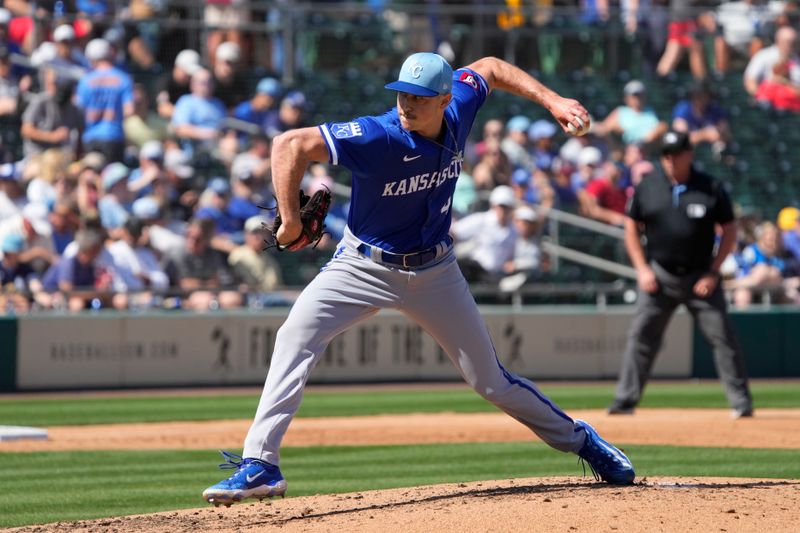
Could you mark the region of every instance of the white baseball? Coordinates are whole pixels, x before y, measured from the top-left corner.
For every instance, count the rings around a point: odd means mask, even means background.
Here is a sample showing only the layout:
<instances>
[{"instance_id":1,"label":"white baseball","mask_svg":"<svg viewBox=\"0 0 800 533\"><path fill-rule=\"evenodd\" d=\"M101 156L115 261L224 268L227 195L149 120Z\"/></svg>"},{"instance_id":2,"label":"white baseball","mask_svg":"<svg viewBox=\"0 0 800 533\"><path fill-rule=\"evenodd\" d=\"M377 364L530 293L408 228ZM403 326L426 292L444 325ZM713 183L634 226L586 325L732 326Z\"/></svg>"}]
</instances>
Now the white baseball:
<instances>
[{"instance_id":1,"label":"white baseball","mask_svg":"<svg viewBox=\"0 0 800 533\"><path fill-rule=\"evenodd\" d=\"M581 118L575 115L575 120L581 125L577 129L573 122L568 122L568 131L573 135L578 136L582 136L588 133L589 129Z\"/></svg>"}]
</instances>

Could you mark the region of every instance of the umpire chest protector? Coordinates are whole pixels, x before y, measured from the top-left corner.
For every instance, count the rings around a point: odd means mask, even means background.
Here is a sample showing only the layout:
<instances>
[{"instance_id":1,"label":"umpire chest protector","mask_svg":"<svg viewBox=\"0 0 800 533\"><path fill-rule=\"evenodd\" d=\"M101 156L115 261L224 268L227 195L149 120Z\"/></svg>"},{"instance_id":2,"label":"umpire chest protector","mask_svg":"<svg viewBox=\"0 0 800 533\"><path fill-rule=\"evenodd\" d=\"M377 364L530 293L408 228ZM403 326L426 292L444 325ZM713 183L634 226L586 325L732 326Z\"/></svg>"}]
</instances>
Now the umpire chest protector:
<instances>
[{"instance_id":1,"label":"umpire chest protector","mask_svg":"<svg viewBox=\"0 0 800 533\"><path fill-rule=\"evenodd\" d=\"M715 226L731 222L734 218L730 199L721 184L709 175L692 168L689 179L685 184L673 184L665 174L661 166L656 164L656 169L645 177L636 188L628 206L628 214L633 220L644 224L644 233L647 239L646 248L648 259L654 260L675 275L707 270L712 260L716 236Z\"/></svg>"}]
</instances>

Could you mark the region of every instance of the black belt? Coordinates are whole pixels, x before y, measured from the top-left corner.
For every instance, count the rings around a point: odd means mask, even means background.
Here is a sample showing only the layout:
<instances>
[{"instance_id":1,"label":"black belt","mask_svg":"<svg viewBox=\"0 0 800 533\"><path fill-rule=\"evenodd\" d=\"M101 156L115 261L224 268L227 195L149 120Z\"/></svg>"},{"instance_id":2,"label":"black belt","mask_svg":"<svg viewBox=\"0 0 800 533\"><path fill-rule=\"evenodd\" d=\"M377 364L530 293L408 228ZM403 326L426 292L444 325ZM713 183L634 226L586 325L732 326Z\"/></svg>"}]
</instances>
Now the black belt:
<instances>
[{"instance_id":1,"label":"black belt","mask_svg":"<svg viewBox=\"0 0 800 533\"><path fill-rule=\"evenodd\" d=\"M664 263L656 261L662 268L671 274L676 275L682 275L691 274L708 270L701 267L687 265L677 264Z\"/></svg>"},{"instance_id":2,"label":"black belt","mask_svg":"<svg viewBox=\"0 0 800 533\"><path fill-rule=\"evenodd\" d=\"M373 247L365 243L361 243L357 248L359 252L368 257L381 263L388 264L404 269L412 269L422 267L434 261L439 256L440 250L440 246L448 247L453 243L449 236L442 243L422 251L406 254L396 254L381 250L379 261L372 257Z\"/></svg>"}]
</instances>

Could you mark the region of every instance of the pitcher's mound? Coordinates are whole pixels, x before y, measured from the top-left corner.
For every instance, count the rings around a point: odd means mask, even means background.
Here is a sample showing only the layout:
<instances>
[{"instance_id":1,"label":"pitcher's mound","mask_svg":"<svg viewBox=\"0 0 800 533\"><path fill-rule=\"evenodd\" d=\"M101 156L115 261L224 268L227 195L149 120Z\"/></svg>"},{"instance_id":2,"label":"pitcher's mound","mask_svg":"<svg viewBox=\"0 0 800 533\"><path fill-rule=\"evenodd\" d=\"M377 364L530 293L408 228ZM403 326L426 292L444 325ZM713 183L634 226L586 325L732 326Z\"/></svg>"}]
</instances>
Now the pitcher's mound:
<instances>
[{"instance_id":1,"label":"pitcher's mound","mask_svg":"<svg viewBox=\"0 0 800 533\"><path fill-rule=\"evenodd\" d=\"M23 528L25 532L108 531L179 533L200 531L229 532L278 530L282 532L430 532L613 531L627 532L684 531L710 532L717 531L796 531L800 518L800 481L720 478L645 478L628 487L616 487L586 479L564 478L528 478L498 481L488 481L296 498L215 508L211 507L155 514Z\"/></svg>"}]
</instances>

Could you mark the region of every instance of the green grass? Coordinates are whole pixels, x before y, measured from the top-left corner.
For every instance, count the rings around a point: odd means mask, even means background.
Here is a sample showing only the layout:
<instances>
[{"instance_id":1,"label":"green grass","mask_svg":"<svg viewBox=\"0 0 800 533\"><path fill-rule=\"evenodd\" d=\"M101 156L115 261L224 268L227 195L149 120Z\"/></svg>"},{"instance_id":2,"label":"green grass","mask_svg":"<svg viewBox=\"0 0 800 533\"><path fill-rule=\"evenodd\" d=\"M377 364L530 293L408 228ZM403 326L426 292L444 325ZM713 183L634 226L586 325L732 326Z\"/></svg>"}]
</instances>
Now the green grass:
<instances>
[{"instance_id":1,"label":"green grass","mask_svg":"<svg viewBox=\"0 0 800 533\"><path fill-rule=\"evenodd\" d=\"M11 397L0 400L0 424L38 426L225 419L245 419L253 417L258 401L257 395L233 393L213 396L143 396L18 399ZM496 409L468 388L464 389L354 392L350 391L310 391L306 393L299 416L307 417L442 412L490 412ZM674 407L725 408L727 404L720 384L716 382L696 383L652 383L647 390L641 407ZM552 384L541 387L562 409L605 408L613 396L613 384L591 384L565 385ZM756 382L752 386L756 407L800 407L800 382Z\"/></svg>"},{"instance_id":2,"label":"green grass","mask_svg":"<svg viewBox=\"0 0 800 533\"><path fill-rule=\"evenodd\" d=\"M217 452L202 451L131 451L18 453L0 453L0 488L3 498L0 527L115 516L203 506L200 492L226 474L216 469ZM348 492L449 482L544 476L579 476L583 473L574 456L557 453L541 443L479 443L443 445L287 448L283 450L282 469L290 484L289 496ZM637 468L637 476L722 476L800 479L800 467L795 450L722 449L716 448L650 446L624 446Z\"/></svg>"}]
</instances>

